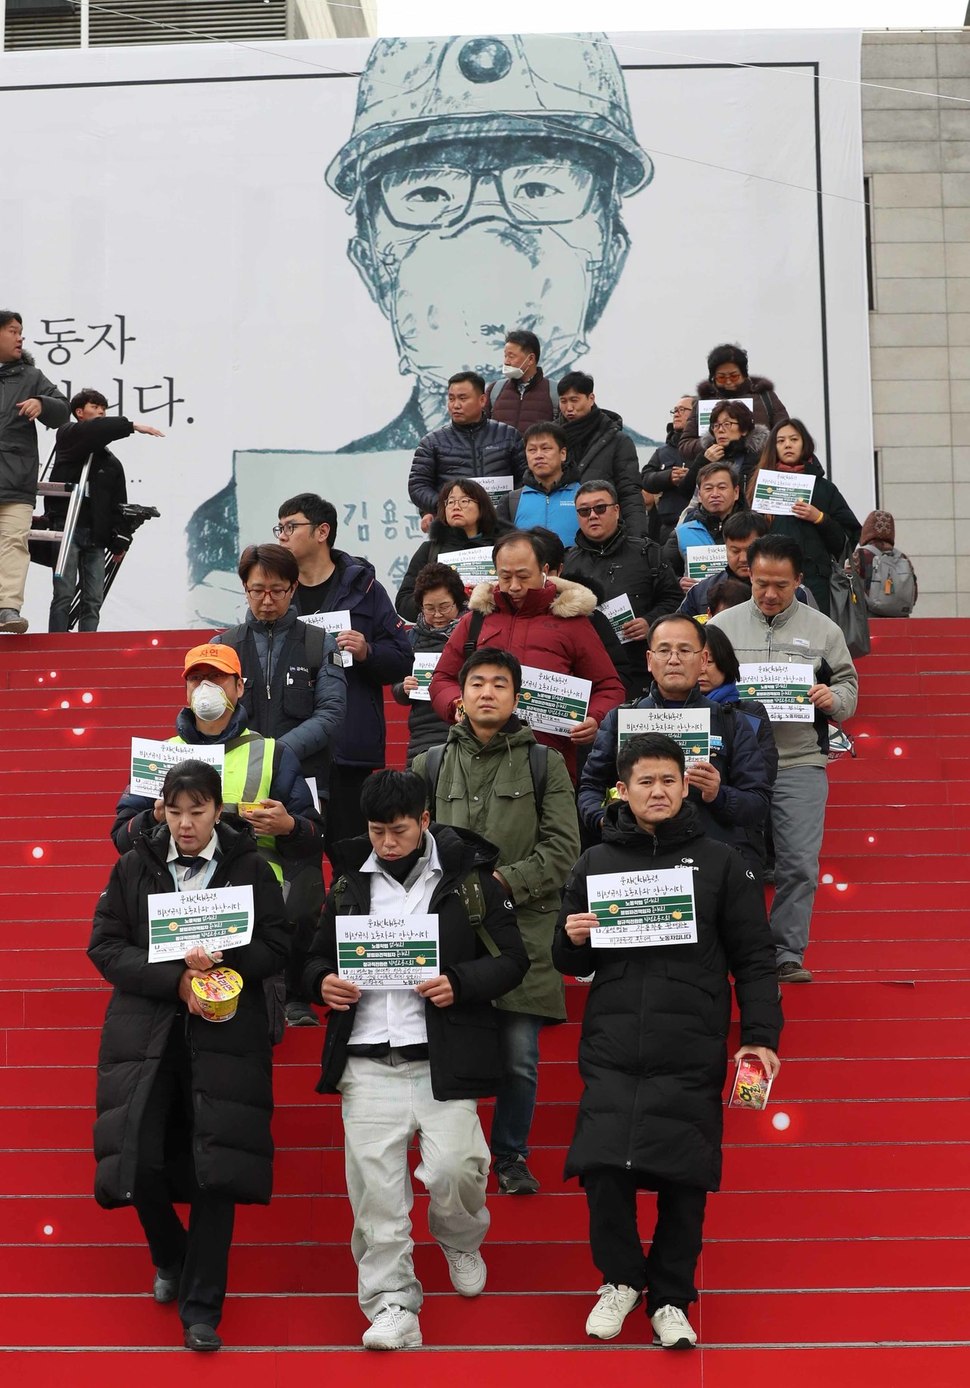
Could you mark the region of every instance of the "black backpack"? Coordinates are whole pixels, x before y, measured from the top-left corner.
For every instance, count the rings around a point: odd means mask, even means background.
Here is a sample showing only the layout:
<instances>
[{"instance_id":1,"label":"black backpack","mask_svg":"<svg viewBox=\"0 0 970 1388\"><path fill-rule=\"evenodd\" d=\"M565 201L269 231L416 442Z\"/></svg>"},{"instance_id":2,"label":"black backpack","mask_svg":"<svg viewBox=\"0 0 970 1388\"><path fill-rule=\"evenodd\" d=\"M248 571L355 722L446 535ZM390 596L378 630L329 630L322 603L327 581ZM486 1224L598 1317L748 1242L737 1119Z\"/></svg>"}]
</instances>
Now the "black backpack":
<instances>
[{"instance_id":1,"label":"black backpack","mask_svg":"<svg viewBox=\"0 0 970 1388\"><path fill-rule=\"evenodd\" d=\"M549 747L534 741L529 747L529 763L534 792L537 815L541 817L545 791L548 777L548 759ZM428 801L433 819L437 788L447 744L437 744L428 750L425 757L424 776L428 789Z\"/></svg>"}]
</instances>

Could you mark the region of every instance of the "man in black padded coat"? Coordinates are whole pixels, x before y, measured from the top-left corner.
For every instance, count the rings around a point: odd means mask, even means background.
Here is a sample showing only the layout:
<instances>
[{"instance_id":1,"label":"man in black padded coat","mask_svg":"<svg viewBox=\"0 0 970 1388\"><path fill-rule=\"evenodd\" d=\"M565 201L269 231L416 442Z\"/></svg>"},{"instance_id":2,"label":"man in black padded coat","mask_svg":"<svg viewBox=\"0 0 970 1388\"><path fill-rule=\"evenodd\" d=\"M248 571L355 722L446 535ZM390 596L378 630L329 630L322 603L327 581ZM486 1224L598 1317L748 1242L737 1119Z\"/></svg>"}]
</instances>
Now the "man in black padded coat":
<instances>
[{"instance_id":1,"label":"man in black padded coat","mask_svg":"<svg viewBox=\"0 0 970 1388\"><path fill-rule=\"evenodd\" d=\"M584 1089L565 1169L565 1177L580 1176L589 1203L591 1252L604 1281L585 1329L594 1338L613 1339L643 1295L656 1339L664 1348L691 1348L697 1339L685 1313L697 1295L693 1277L700 1252L707 1191L717 1191L721 1175L722 1093L726 1072L731 999L728 972L732 973L741 1017L741 1054L755 1054L773 1075L780 1066L776 1052L782 1021L773 948L760 884L734 848L702 835L695 807L686 800L683 753L675 742L660 734L642 734L625 742L617 761L620 800L609 807L603 826L603 842L582 855L567 883L553 949L553 961L564 974L595 975L584 1014L579 1060ZM662 931L646 945L592 946L589 931L599 924L589 905L589 879L600 874L645 874L677 868L690 868L694 911L683 908L685 942L664 944ZM657 1191L658 1216L649 1255L645 1258L636 1221L636 1192L643 1188Z\"/></svg>"}]
</instances>

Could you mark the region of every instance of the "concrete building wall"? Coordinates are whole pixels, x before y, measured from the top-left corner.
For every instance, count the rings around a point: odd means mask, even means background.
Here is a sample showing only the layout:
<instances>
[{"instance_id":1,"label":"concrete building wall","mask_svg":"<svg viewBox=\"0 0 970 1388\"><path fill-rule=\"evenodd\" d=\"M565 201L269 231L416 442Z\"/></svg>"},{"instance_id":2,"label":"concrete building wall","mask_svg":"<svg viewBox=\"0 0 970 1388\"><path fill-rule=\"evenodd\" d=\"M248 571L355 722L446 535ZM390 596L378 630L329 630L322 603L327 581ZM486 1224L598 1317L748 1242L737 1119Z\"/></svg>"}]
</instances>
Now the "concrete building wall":
<instances>
[{"instance_id":1,"label":"concrete building wall","mask_svg":"<svg viewBox=\"0 0 970 1388\"><path fill-rule=\"evenodd\" d=\"M921 587L917 615L970 615L970 31L873 33L863 36L862 73L862 90L864 168L869 182L873 296L870 329L875 441L881 504L896 516L898 543L913 559Z\"/></svg>"}]
</instances>

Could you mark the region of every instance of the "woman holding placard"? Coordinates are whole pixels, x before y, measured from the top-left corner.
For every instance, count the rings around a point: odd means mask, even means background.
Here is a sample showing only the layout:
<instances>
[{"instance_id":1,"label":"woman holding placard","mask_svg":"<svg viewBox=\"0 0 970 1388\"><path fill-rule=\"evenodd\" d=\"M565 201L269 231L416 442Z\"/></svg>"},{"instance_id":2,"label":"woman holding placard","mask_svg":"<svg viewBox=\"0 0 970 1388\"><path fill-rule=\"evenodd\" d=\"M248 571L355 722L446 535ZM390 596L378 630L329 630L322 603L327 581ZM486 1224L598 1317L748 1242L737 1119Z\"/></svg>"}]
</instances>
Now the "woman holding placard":
<instances>
[{"instance_id":1,"label":"woman holding placard","mask_svg":"<svg viewBox=\"0 0 970 1388\"><path fill-rule=\"evenodd\" d=\"M408 622L416 622L420 611L414 593L417 575L426 565L437 562L440 555L476 549L491 549L498 535L510 529L509 524L498 517L491 497L478 482L465 478L446 483L440 493L436 515L431 525L429 539L420 546L413 557L398 592L395 602L396 610Z\"/></svg>"},{"instance_id":2,"label":"woman holding placard","mask_svg":"<svg viewBox=\"0 0 970 1388\"><path fill-rule=\"evenodd\" d=\"M861 525L840 491L825 475L824 469L814 453L814 439L800 419L791 419L771 429L758 469L748 483L748 505L752 505L759 472L765 470L809 475L815 479L810 502L795 502L791 515L775 515L768 517L772 533L788 535L800 545L804 559L803 582L815 596L820 612L830 616L829 584L833 561L852 552L860 539Z\"/></svg>"},{"instance_id":3,"label":"woman holding placard","mask_svg":"<svg viewBox=\"0 0 970 1388\"><path fill-rule=\"evenodd\" d=\"M178 1303L186 1348L217 1351L236 1203L269 1204L272 1188L272 1045L262 981L284 972L291 944L280 887L248 828L240 831L221 823L222 793L219 772L203 762L188 760L170 768L162 788L166 819L118 860L96 908L88 955L113 989L101 1034L94 1133L96 1199L105 1209L134 1204L155 1265L154 1301ZM239 996L234 1014L217 1023L206 1019L203 994L220 963ZM173 1207L173 1200L189 1201L191 1213L187 1232ZM200 894L204 892L207 923L191 919ZM246 943L230 947L225 941L239 931Z\"/></svg>"},{"instance_id":4,"label":"woman holding placard","mask_svg":"<svg viewBox=\"0 0 970 1388\"><path fill-rule=\"evenodd\" d=\"M704 450L701 462L723 462L729 465L736 481L743 495L750 478L757 469L769 434L763 426L756 424L751 410L741 401L722 401L715 406L710 415L710 429L713 440Z\"/></svg>"},{"instance_id":5,"label":"woman holding placard","mask_svg":"<svg viewBox=\"0 0 970 1388\"><path fill-rule=\"evenodd\" d=\"M446 741L451 725L442 721L432 708L428 691L433 666L461 617L467 610L467 598L461 578L449 565L430 563L418 572L414 585L414 603L418 610L418 620L409 633L415 658L411 673L391 688L395 702L411 708L408 720L409 738L405 765L410 768L415 756L435 745ZM419 665L426 673L420 678L413 672Z\"/></svg>"}]
</instances>

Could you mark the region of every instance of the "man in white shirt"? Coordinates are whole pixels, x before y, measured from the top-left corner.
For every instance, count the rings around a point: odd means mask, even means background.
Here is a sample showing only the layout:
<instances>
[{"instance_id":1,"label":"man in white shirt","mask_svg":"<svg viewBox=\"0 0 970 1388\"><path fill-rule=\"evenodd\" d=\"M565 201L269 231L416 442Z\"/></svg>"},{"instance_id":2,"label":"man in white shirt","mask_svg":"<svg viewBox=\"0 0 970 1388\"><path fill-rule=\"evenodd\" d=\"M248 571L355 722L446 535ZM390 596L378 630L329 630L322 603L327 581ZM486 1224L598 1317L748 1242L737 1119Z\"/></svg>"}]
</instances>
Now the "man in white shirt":
<instances>
[{"instance_id":1,"label":"man in white shirt","mask_svg":"<svg viewBox=\"0 0 970 1388\"><path fill-rule=\"evenodd\" d=\"M461 1296L476 1297L485 1287L486 1268L479 1250L490 1223L484 1200L490 1155L477 1115L477 1099L495 1093L503 1075L493 1000L518 985L529 966L507 891L493 875L498 851L472 832L429 823L424 782L411 772L382 771L366 779L360 799L369 834L336 845L337 865L344 867L329 893L303 979L309 996L331 1007L317 1091L341 1093L347 1186L354 1214L352 1249L358 1268L358 1300L371 1324L362 1337L366 1348L390 1350L422 1344L418 1315L424 1295L414 1272L409 1212L413 1198L406 1151L417 1133L422 1156L416 1173L430 1195L429 1228L445 1254L453 1287ZM352 915L388 921L424 914L437 918L439 974L412 987L360 987L338 973L337 920Z\"/></svg>"}]
</instances>

